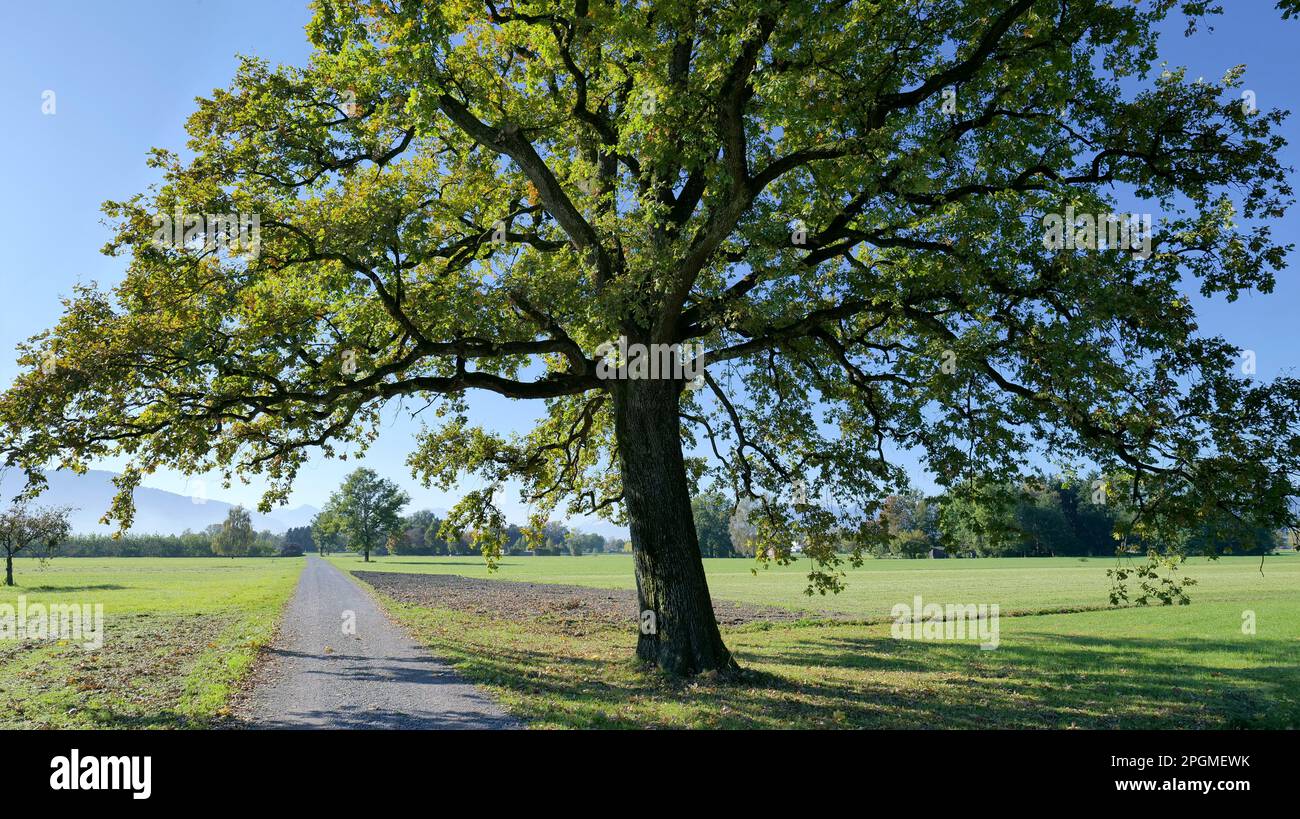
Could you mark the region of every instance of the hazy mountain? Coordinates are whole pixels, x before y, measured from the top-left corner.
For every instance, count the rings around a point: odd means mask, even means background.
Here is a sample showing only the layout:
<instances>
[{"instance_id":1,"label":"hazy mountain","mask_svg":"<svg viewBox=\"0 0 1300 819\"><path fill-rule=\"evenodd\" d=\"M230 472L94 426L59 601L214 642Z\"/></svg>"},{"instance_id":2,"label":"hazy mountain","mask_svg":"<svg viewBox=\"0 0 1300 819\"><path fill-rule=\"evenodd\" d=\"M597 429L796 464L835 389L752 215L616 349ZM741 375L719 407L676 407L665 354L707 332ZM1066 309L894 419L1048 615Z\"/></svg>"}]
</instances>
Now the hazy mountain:
<instances>
[{"instance_id":1,"label":"hazy mountain","mask_svg":"<svg viewBox=\"0 0 1300 819\"><path fill-rule=\"evenodd\" d=\"M213 499L204 500L149 487L138 487L134 494L136 514L131 532L143 533L179 534L185 530L199 531L211 524L223 522L233 504ZM81 534L97 533L110 534L115 528L97 523L109 506L116 489L112 482L114 472L91 470L82 475L60 470L49 474L49 489L36 502L41 505L74 507L71 517L73 532ZM267 516L250 509L254 528L280 533L291 527L308 525L319 509L305 506L277 509ZM0 476L0 500L7 504L23 487L23 475L10 472Z\"/></svg>"}]
</instances>

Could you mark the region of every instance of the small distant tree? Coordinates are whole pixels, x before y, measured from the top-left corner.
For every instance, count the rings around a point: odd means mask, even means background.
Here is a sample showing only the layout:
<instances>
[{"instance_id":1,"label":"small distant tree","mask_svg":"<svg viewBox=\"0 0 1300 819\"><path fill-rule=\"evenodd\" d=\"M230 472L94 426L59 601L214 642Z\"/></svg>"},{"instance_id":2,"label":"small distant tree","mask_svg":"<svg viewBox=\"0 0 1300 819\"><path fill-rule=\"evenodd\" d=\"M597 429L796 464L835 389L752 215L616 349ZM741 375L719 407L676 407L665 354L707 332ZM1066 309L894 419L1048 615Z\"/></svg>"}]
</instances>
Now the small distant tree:
<instances>
[{"instance_id":1,"label":"small distant tree","mask_svg":"<svg viewBox=\"0 0 1300 819\"><path fill-rule=\"evenodd\" d=\"M72 509L65 507L41 508L30 508L20 503L10 507L8 511L0 513L0 546L5 550L5 586L15 586L12 557L19 552L32 546L43 547L46 556L52 556L55 548L68 537L70 530L69 516Z\"/></svg>"},{"instance_id":2,"label":"small distant tree","mask_svg":"<svg viewBox=\"0 0 1300 819\"><path fill-rule=\"evenodd\" d=\"M291 527L286 531L281 551L281 556L299 556L315 548L313 540L311 527L307 526Z\"/></svg>"},{"instance_id":3,"label":"small distant tree","mask_svg":"<svg viewBox=\"0 0 1300 819\"><path fill-rule=\"evenodd\" d=\"M750 514L754 507L753 501L747 498L741 498L735 509L731 514L728 521L728 533L730 537L734 554L754 557L754 547L752 542L756 535L756 528L750 519Z\"/></svg>"},{"instance_id":4,"label":"small distant tree","mask_svg":"<svg viewBox=\"0 0 1300 819\"><path fill-rule=\"evenodd\" d=\"M604 537L594 533L583 533L575 530L571 530L566 533L565 540L565 547L572 556L580 556L584 554L593 554L601 552L604 547Z\"/></svg>"},{"instance_id":5,"label":"small distant tree","mask_svg":"<svg viewBox=\"0 0 1300 819\"><path fill-rule=\"evenodd\" d=\"M441 522L433 511L425 509L414 512L402 519L399 533L389 543L389 551L396 555L435 555L434 544L430 539L430 535L436 535Z\"/></svg>"},{"instance_id":6,"label":"small distant tree","mask_svg":"<svg viewBox=\"0 0 1300 819\"><path fill-rule=\"evenodd\" d=\"M371 469L361 468L349 474L340 487L330 498L323 513L328 517L331 529L346 537L348 550L362 553L364 561L368 563L371 552L386 543L401 527L400 511L411 499L397 484L381 477Z\"/></svg>"},{"instance_id":7,"label":"small distant tree","mask_svg":"<svg viewBox=\"0 0 1300 819\"><path fill-rule=\"evenodd\" d=\"M438 517L434 517L426 529L425 534L425 540L429 547L432 555L447 555L449 552L448 542L441 532L442 521Z\"/></svg>"},{"instance_id":8,"label":"small distant tree","mask_svg":"<svg viewBox=\"0 0 1300 819\"><path fill-rule=\"evenodd\" d=\"M930 538L921 529L909 529L892 536L890 542L890 548L893 553L906 558L920 558L927 554L932 545Z\"/></svg>"},{"instance_id":9,"label":"small distant tree","mask_svg":"<svg viewBox=\"0 0 1300 819\"><path fill-rule=\"evenodd\" d=\"M467 531L453 537L447 537L449 553L460 556L467 556L475 553L473 546L472 539L473 531Z\"/></svg>"},{"instance_id":10,"label":"small distant tree","mask_svg":"<svg viewBox=\"0 0 1300 819\"><path fill-rule=\"evenodd\" d=\"M344 544L343 538L340 532L338 522L330 515L323 511L313 518L311 528L314 542L318 552L322 556L327 556L332 549L341 548Z\"/></svg>"},{"instance_id":11,"label":"small distant tree","mask_svg":"<svg viewBox=\"0 0 1300 819\"><path fill-rule=\"evenodd\" d=\"M937 518L937 508L918 492L909 491L888 496L883 503L879 518L880 525L884 527L887 537L887 546L890 553L906 557L920 557L927 553L929 549L938 543L939 534Z\"/></svg>"},{"instance_id":12,"label":"small distant tree","mask_svg":"<svg viewBox=\"0 0 1300 819\"><path fill-rule=\"evenodd\" d=\"M505 552L511 555L518 555L527 554L528 548L524 531L518 524L508 524L505 528L506 543Z\"/></svg>"},{"instance_id":13,"label":"small distant tree","mask_svg":"<svg viewBox=\"0 0 1300 819\"><path fill-rule=\"evenodd\" d=\"M944 497L940 505L938 520L942 545L954 554L983 556L998 556L1008 553L1016 547L1020 534L1016 526L1015 508L1018 494L1011 484L969 481L960 484Z\"/></svg>"},{"instance_id":14,"label":"small distant tree","mask_svg":"<svg viewBox=\"0 0 1300 819\"><path fill-rule=\"evenodd\" d=\"M548 546L552 548L558 554L568 534L568 528L561 523L554 521L548 521L543 528L543 534Z\"/></svg>"},{"instance_id":15,"label":"small distant tree","mask_svg":"<svg viewBox=\"0 0 1300 819\"><path fill-rule=\"evenodd\" d=\"M218 555L231 557L244 556L249 553L257 536L253 528L249 511L241 506L236 506L229 510L226 519L212 541L213 552Z\"/></svg>"},{"instance_id":16,"label":"small distant tree","mask_svg":"<svg viewBox=\"0 0 1300 819\"><path fill-rule=\"evenodd\" d=\"M608 550L614 553L631 553L631 542L625 538L613 538L608 546Z\"/></svg>"},{"instance_id":17,"label":"small distant tree","mask_svg":"<svg viewBox=\"0 0 1300 819\"><path fill-rule=\"evenodd\" d=\"M694 497L691 504L701 557L731 557L733 553L733 546L729 527L731 510L726 498L718 492L707 492Z\"/></svg>"},{"instance_id":18,"label":"small distant tree","mask_svg":"<svg viewBox=\"0 0 1300 819\"><path fill-rule=\"evenodd\" d=\"M587 552L587 544L584 536L581 532L570 530L566 534L563 546L564 551L573 556L580 556Z\"/></svg>"},{"instance_id":19,"label":"small distant tree","mask_svg":"<svg viewBox=\"0 0 1300 819\"><path fill-rule=\"evenodd\" d=\"M563 524L555 521L548 521L541 527L539 539L532 544L532 551L538 556L557 556L567 550L566 541L568 530Z\"/></svg>"}]
</instances>

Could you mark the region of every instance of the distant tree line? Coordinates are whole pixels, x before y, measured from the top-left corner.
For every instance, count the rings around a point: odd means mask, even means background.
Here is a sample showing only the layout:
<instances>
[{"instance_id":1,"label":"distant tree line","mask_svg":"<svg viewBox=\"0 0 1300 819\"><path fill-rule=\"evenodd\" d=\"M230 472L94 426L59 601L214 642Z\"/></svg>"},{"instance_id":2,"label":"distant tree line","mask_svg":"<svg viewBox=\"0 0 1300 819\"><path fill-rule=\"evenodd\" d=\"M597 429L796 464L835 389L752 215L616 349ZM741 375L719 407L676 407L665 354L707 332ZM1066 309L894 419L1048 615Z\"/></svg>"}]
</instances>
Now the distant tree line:
<instances>
[{"instance_id":1,"label":"distant tree line","mask_svg":"<svg viewBox=\"0 0 1300 819\"><path fill-rule=\"evenodd\" d=\"M1096 473L1079 478L1052 474L1031 476L1017 483L961 488L930 500L933 520L920 524L929 543L960 555L977 556L1108 556L1120 549L1144 552L1151 548L1163 552L1174 546L1185 547L1187 554L1265 554L1286 544L1281 532L1257 527L1249 538L1221 533L1235 528L1215 522L1213 517L1195 530L1180 530L1181 543L1151 543L1127 533L1136 513L1129 496L1113 488L1111 480Z\"/></svg>"},{"instance_id":2,"label":"distant tree line","mask_svg":"<svg viewBox=\"0 0 1300 819\"><path fill-rule=\"evenodd\" d=\"M186 531L179 535L127 533L115 538L107 534L75 534L67 536L55 548L53 553L64 557L173 557L248 556L252 557L301 555L301 550L295 552L286 547L287 535L280 535L267 531L258 532L244 526L248 512L237 507L231 510L226 522L211 525L198 532Z\"/></svg>"},{"instance_id":3,"label":"distant tree line","mask_svg":"<svg viewBox=\"0 0 1300 819\"><path fill-rule=\"evenodd\" d=\"M361 553L366 560L373 554L438 556L478 554L480 541L501 542L504 555L575 555L631 551L627 541L569 528L558 522L546 522L536 533L510 522L488 531L458 530L448 521L427 508L401 516L398 511L409 502L409 496L394 483L380 477L371 470L362 468L350 473L313 522L310 532L315 549L323 554L340 549Z\"/></svg>"},{"instance_id":4,"label":"distant tree line","mask_svg":"<svg viewBox=\"0 0 1300 819\"><path fill-rule=\"evenodd\" d=\"M1220 533L1233 527L1216 525L1212 519L1197 529L1181 532L1182 543L1149 544L1131 535L1120 541L1135 513L1127 498L1113 490L1105 478L1095 473L1081 477L1046 474L1030 476L1016 482L960 486L935 496L914 492L886 496L875 515L872 553L879 557L919 558L938 553L963 557L1107 556L1121 549L1142 552L1179 545L1191 554L1263 554L1278 548L1293 547L1293 539L1283 533L1259 527L1249 539ZM721 494L707 493L695 498L695 519L704 556L753 555L748 542L754 532L747 520L752 504L744 503L734 507Z\"/></svg>"},{"instance_id":5,"label":"distant tree line","mask_svg":"<svg viewBox=\"0 0 1300 819\"><path fill-rule=\"evenodd\" d=\"M530 548L525 527L511 523L499 530L504 537L503 554L516 556L530 554L543 556L576 555L631 552L627 539L604 536L569 527L551 520L541 528L538 542ZM399 529L379 553L434 556L478 554L478 549L474 544L474 531L449 536L443 531L445 521L431 510L420 510L401 518Z\"/></svg>"},{"instance_id":6,"label":"distant tree line","mask_svg":"<svg viewBox=\"0 0 1300 819\"><path fill-rule=\"evenodd\" d=\"M937 496L914 492L886 496L874 518L876 557L926 558L938 550L959 557L1108 556L1121 545L1115 534L1123 530L1134 514L1123 498L1110 491L1100 475L1072 478L1056 474L1032 476L1019 482L961 486ZM282 535L253 529L249 511L234 506L224 522L181 534L69 535L54 548L55 555L87 557L297 556L310 552L325 554L346 549L369 555L477 555L480 531L456 532L432 510L422 509L403 516L398 512L410 499L397 485L364 468L351 473L310 526L292 527ZM702 557L753 557L754 526L749 522L752 501L735 504L719 491L702 491L692 499L692 511ZM580 555L631 552L630 543L624 538L606 537L549 521L536 533L511 522L487 534L502 541L504 555ZM1281 533L1260 528L1251 539L1221 537L1211 523L1184 534L1186 551L1201 554L1260 554L1294 545ZM1122 545L1143 552L1148 545L1132 538Z\"/></svg>"}]
</instances>

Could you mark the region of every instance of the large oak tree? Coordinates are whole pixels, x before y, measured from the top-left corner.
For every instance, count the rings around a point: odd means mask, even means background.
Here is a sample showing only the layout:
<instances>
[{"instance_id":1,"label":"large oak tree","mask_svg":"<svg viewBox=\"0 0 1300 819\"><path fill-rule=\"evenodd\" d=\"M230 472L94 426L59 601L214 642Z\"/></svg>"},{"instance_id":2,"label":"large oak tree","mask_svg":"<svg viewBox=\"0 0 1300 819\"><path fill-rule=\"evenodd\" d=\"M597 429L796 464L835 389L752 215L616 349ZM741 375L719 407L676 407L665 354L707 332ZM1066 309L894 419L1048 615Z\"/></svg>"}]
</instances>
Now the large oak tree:
<instances>
[{"instance_id":1,"label":"large oak tree","mask_svg":"<svg viewBox=\"0 0 1300 819\"><path fill-rule=\"evenodd\" d=\"M22 349L28 369L0 402L9 457L33 476L49 464L77 468L110 453L130 458L111 516L130 522L130 492L144 473L163 467L265 475L278 502L311 452L372 440L385 405L432 409L409 462L418 477L445 485L470 472L482 482L451 515L494 553L495 491L514 478L542 521L557 506L629 522L641 605L658 614L637 655L683 674L735 666L713 620L689 499L699 481L728 489L755 511L759 555L782 559L795 541L814 559L811 586L824 591L841 583L836 544L871 545L878 501L907 483L892 447L915 447L941 483L973 485L1013 473L1036 446L1063 460L1090 460L1129 496L1147 535L1209 516L1247 526L1288 524L1296 476L1296 381L1259 382L1234 372L1240 351L1221 338L1199 336L1186 288L1224 297L1270 288L1285 255L1268 231L1292 197L1276 157L1284 113L1253 105L1238 71L1204 81L1159 68L1156 31L1169 16L1200 19L1209 2L1074 0L735 0L423 2L321 0L308 31L316 52L303 68L245 59L231 85L198 102L186 156L155 149L159 187L106 207L118 228L107 252L131 256L124 280L110 291L79 288L58 325ZM1140 259L1122 248L1053 250L1043 244L1045 215L1107 213L1130 201L1157 217L1150 255ZM618 336L635 343L702 344L707 371L697 390L676 379L600 379L595 350ZM257 254L158 246L156 216L177 213L258 213L261 233ZM543 404L543 420L527 435L503 435L475 426L464 396L475 389Z\"/></svg>"}]
</instances>

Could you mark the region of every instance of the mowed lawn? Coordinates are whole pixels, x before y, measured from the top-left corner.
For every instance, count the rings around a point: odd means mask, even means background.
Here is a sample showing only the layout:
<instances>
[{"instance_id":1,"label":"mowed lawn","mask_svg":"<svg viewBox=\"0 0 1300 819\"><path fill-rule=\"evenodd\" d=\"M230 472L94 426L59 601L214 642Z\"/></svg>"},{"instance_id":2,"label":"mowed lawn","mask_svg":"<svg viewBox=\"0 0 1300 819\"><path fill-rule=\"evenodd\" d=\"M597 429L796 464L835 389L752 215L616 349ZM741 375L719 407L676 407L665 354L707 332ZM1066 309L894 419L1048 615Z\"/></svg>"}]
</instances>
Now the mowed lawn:
<instances>
[{"instance_id":1,"label":"mowed lawn","mask_svg":"<svg viewBox=\"0 0 1300 819\"><path fill-rule=\"evenodd\" d=\"M75 643L50 641L0 641L0 728L132 728L207 727L222 717L237 683L244 677L261 647L267 643L304 565L302 558L57 558L43 566L35 559L15 559L16 588L0 587L0 603L17 607L20 595L29 604L103 604L104 634L102 649L87 651Z\"/></svg>"},{"instance_id":2,"label":"mowed lawn","mask_svg":"<svg viewBox=\"0 0 1300 819\"><path fill-rule=\"evenodd\" d=\"M704 559L711 594L714 598L816 612L831 612L863 619L887 618L894 603L912 603L916 594L927 602L999 604L1003 615L1032 612L1109 608L1107 569L1117 566L1115 558L1020 558L921 560L870 559L859 570L846 566L846 589L839 594L806 596L808 560L785 566L758 567L752 559ZM575 557L505 557L497 570L489 572L482 558L475 556L437 557L405 556L374 557L364 564L359 555L344 553L329 557L337 567L348 570L454 574L470 577L623 589L636 588L631 556L605 555ZM1278 595L1300 595L1300 558L1287 554L1266 557L1262 565L1259 557L1189 558L1182 573L1198 581L1190 590L1195 602L1234 602ZM1122 565L1140 565L1126 559Z\"/></svg>"},{"instance_id":3,"label":"mowed lawn","mask_svg":"<svg viewBox=\"0 0 1300 819\"><path fill-rule=\"evenodd\" d=\"M847 591L838 597L804 597L804 569L794 566L751 574L748 560L706 560L714 597L850 614L875 623L755 624L723 633L747 674L740 682L708 678L680 682L649 671L630 659L637 635L631 618L626 629L575 627L572 618L542 616L527 622L504 621L486 614L404 604L380 595L381 601L431 646L535 727L1200 728L1300 727L1300 557L1278 556L1261 560L1241 557L1189 561L1185 573L1197 579L1190 606L1109 608L1106 603L1108 559L1037 559L910 561L878 560L849 572ZM616 588L633 588L631 560L622 556L508 558L500 571L490 576L476 558L386 557L367 565L351 554L331 558L343 569L436 572ZM973 641L895 640L885 619L894 603L910 603L917 594L932 603L997 603L1002 611L999 648L986 652ZM1255 634L1243 633L1243 614L1253 613Z\"/></svg>"}]
</instances>

